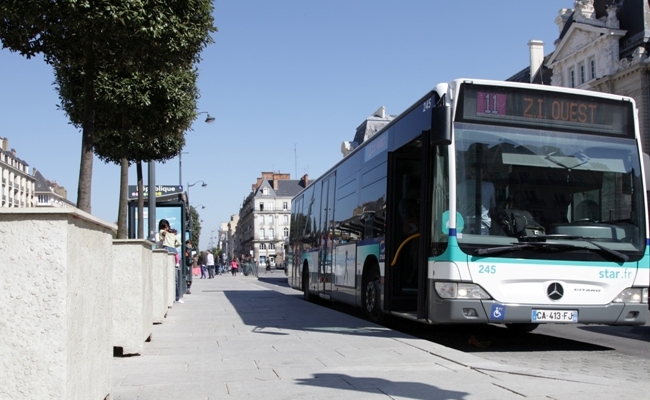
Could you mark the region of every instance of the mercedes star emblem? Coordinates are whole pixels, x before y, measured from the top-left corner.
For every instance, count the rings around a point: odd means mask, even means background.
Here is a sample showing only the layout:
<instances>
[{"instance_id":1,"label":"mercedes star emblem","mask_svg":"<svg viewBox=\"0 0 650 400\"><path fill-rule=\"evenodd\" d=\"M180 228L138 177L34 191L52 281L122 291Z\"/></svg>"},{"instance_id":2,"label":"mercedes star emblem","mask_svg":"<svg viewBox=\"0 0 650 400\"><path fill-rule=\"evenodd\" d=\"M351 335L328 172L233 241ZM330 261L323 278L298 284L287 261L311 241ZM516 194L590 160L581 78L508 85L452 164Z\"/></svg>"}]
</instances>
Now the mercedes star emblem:
<instances>
[{"instance_id":1,"label":"mercedes star emblem","mask_svg":"<svg viewBox=\"0 0 650 400\"><path fill-rule=\"evenodd\" d=\"M547 293L548 297L552 300L558 300L562 298L564 290L561 284L555 282L551 284L550 284L547 289Z\"/></svg>"}]
</instances>

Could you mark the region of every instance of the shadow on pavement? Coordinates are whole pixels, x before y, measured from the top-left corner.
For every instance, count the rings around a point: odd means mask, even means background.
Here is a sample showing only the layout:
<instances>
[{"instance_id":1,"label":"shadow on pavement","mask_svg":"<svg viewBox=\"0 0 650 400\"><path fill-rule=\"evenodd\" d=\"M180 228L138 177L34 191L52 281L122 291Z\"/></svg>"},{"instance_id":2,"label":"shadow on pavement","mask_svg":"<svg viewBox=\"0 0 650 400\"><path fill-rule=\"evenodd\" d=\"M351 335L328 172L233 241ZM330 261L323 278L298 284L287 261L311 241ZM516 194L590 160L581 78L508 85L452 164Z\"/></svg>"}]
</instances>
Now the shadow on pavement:
<instances>
[{"instance_id":1,"label":"shadow on pavement","mask_svg":"<svg viewBox=\"0 0 650 400\"><path fill-rule=\"evenodd\" d=\"M249 290L243 291L227 290L223 292L233 305L245 324L255 327L254 332L265 334L279 334L287 330L331 332L347 335L360 335L382 337L398 337L413 336L468 353L493 352L534 352L557 351L608 351L612 348L569 339L556 337L539 333L520 333L509 329L502 325L430 325L394 318L390 326L386 327L374 324L363 319L360 309L343 304L321 301L317 304L305 301L297 290L295 296L271 290ZM261 276L257 279L261 282L287 287L286 277Z\"/></svg>"},{"instance_id":2,"label":"shadow on pavement","mask_svg":"<svg viewBox=\"0 0 650 400\"><path fill-rule=\"evenodd\" d=\"M427 400L432 399L463 399L470 393L458 391L440 389L435 386L416 382L406 382L392 381L380 378L362 377L356 377L343 374L326 374L316 374L313 378L297 380L300 385L305 385L344 390L358 391L376 394L383 394L391 398L402 398Z\"/></svg>"},{"instance_id":3,"label":"shadow on pavement","mask_svg":"<svg viewBox=\"0 0 650 400\"><path fill-rule=\"evenodd\" d=\"M224 290L223 292L245 324L254 327L253 332L264 334L281 334L285 331L302 331L325 332L347 335L357 335L389 338L394 337L405 338L405 334L358 318L305 301L300 297L298 292L294 295L285 294L271 290Z\"/></svg>"},{"instance_id":4,"label":"shadow on pavement","mask_svg":"<svg viewBox=\"0 0 650 400\"><path fill-rule=\"evenodd\" d=\"M641 326L583 326L578 329L600 334L603 334L641 341L650 342L650 326L646 325Z\"/></svg>"}]
</instances>

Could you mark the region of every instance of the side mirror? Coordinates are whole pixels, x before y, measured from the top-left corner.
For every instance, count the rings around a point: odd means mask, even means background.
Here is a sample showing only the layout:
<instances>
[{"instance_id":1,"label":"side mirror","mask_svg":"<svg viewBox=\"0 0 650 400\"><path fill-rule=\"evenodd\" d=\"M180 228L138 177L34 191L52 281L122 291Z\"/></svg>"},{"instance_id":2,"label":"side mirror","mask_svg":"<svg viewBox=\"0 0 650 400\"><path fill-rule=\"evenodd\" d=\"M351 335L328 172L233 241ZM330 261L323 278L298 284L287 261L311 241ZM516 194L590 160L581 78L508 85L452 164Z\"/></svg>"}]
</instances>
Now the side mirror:
<instances>
[{"instance_id":1,"label":"side mirror","mask_svg":"<svg viewBox=\"0 0 650 400\"><path fill-rule=\"evenodd\" d=\"M450 106L440 106L432 108L432 118L431 127L430 144L435 145L451 145L451 110Z\"/></svg>"}]
</instances>

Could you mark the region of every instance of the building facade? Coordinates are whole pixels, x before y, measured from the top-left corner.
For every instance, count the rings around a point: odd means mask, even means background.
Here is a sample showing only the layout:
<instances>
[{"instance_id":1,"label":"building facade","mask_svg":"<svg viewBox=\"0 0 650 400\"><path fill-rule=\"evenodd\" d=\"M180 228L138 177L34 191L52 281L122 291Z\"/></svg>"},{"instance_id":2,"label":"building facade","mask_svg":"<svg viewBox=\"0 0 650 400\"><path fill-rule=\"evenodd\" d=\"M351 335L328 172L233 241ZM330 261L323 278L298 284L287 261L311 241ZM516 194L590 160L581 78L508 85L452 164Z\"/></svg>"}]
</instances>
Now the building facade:
<instances>
[{"instance_id":1,"label":"building facade","mask_svg":"<svg viewBox=\"0 0 650 400\"><path fill-rule=\"evenodd\" d=\"M9 149L9 142L7 138L0 138L0 171L2 179L1 202L1 207L5 208L14 207L36 207L35 194L35 179L29 172L29 165L24 161L17 157L15 148Z\"/></svg>"},{"instance_id":2,"label":"building facade","mask_svg":"<svg viewBox=\"0 0 650 400\"><path fill-rule=\"evenodd\" d=\"M541 41L531 41L531 65L507 80L522 81L583 89L632 97L635 101L639 112L639 122L644 152L650 154L650 60L648 56L650 49L650 6L648 0L576 0L573 8L562 8L555 20L558 30L558 39L554 42L555 50L545 57L539 56Z\"/></svg>"},{"instance_id":3,"label":"building facade","mask_svg":"<svg viewBox=\"0 0 650 400\"><path fill-rule=\"evenodd\" d=\"M309 184L306 174L301 180L290 180L290 174L270 172L262 172L262 176L252 186L251 192L245 199L240 210L237 228L237 254L247 256L251 255L260 266L265 265L267 259L275 268L283 268L286 260L285 245L289 237L291 208L291 199Z\"/></svg>"}]
</instances>

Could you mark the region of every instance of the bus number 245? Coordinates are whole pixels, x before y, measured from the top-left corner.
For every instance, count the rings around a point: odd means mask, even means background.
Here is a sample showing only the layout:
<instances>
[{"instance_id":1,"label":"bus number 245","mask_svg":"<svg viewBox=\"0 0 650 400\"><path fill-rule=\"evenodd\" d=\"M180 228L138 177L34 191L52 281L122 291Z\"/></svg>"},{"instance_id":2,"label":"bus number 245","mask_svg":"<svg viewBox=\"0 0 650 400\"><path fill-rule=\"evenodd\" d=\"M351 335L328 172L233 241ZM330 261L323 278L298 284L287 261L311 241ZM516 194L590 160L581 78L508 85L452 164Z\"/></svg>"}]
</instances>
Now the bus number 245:
<instances>
[{"instance_id":1,"label":"bus number 245","mask_svg":"<svg viewBox=\"0 0 650 400\"><path fill-rule=\"evenodd\" d=\"M496 266L494 265L479 265L479 274L496 274Z\"/></svg>"}]
</instances>

